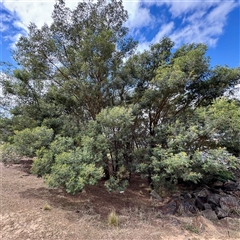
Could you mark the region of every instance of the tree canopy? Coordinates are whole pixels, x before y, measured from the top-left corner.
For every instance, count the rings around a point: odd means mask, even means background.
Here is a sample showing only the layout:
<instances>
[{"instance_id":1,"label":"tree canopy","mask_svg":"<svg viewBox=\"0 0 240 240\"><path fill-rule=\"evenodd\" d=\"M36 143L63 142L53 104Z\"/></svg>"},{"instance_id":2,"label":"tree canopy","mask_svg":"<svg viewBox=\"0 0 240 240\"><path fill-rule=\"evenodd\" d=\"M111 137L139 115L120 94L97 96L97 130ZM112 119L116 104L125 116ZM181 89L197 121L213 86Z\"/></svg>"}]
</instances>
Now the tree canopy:
<instances>
[{"instance_id":1,"label":"tree canopy","mask_svg":"<svg viewBox=\"0 0 240 240\"><path fill-rule=\"evenodd\" d=\"M67 8L63 0L57 0L52 15L53 22L49 25L45 24L40 28L31 22L28 28L28 35L20 38L12 55L19 67L1 75L1 83L5 99L13 99L9 117L0 117L1 140L5 142L3 160L7 162L10 156L14 157L18 155L36 157L33 163L32 172L45 178L49 186L62 186L69 192L74 193L83 189L86 184L95 184L104 176L106 180L106 186L109 191L122 189L127 186L133 172L148 178L153 187L157 188L165 180L176 184L179 180L196 182L215 179L232 178L231 169L239 167L240 145L240 100L227 98L223 95L239 82L240 71L226 66L210 67L210 58L206 56L207 46L203 44L186 44L176 49L171 39L165 37L142 52L136 52L137 43L130 35L124 24L129 17L120 0L81 1L73 11Z\"/></svg>"}]
</instances>

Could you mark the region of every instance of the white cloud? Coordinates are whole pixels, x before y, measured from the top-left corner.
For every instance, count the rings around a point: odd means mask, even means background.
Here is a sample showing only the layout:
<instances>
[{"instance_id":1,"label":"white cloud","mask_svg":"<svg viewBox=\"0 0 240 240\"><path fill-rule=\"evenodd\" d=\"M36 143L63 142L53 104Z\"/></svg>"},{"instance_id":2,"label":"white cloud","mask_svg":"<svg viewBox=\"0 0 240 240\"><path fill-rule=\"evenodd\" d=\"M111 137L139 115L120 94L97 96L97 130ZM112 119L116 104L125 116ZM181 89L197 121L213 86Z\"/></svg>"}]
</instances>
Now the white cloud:
<instances>
[{"instance_id":1,"label":"white cloud","mask_svg":"<svg viewBox=\"0 0 240 240\"><path fill-rule=\"evenodd\" d=\"M151 42L154 43L160 41L163 37L168 36L169 36L169 34L173 31L174 27L174 22L169 22L169 23L162 25L160 29L156 35Z\"/></svg>"},{"instance_id":2,"label":"white cloud","mask_svg":"<svg viewBox=\"0 0 240 240\"><path fill-rule=\"evenodd\" d=\"M198 43L204 43L211 47L215 47L219 38L224 31L224 27L226 26L227 15L237 6L235 2L226 2L222 3L215 3L213 8L194 12L187 17L185 17L183 22L185 26L181 28L175 30L170 36L177 46L178 46L184 43L189 43L193 42Z\"/></svg>"},{"instance_id":3,"label":"white cloud","mask_svg":"<svg viewBox=\"0 0 240 240\"><path fill-rule=\"evenodd\" d=\"M40 28L46 23L50 25L52 21L52 12L54 8L55 1L51 1L41 0L37 1L17 0L3 0L3 6L9 11L11 15L4 14L4 19L9 22L7 27L7 24L0 26L0 31L4 32L8 35L4 38L7 39L11 42L9 47L14 49L16 43L20 37L28 32L28 27L31 22L36 24ZM70 8L76 8L78 1L72 1L66 0L66 6ZM11 33L6 31L9 29L9 23L16 29L18 29L18 33Z\"/></svg>"},{"instance_id":4,"label":"white cloud","mask_svg":"<svg viewBox=\"0 0 240 240\"><path fill-rule=\"evenodd\" d=\"M13 35L8 35L4 37L4 40L8 40L10 43L9 48L13 50L15 49L16 45L15 45L23 34L21 33L17 33Z\"/></svg>"},{"instance_id":5,"label":"white cloud","mask_svg":"<svg viewBox=\"0 0 240 240\"><path fill-rule=\"evenodd\" d=\"M3 1L3 3L6 8L13 13L16 12L20 21L22 25L21 27L25 30L27 30L28 25L29 26L30 22L34 22L38 27L40 27L45 23L51 23L51 14L53 9L53 5L54 3L50 1L48 2L38 1L34 2L26 1L17 1L19 0L13 1L8 1L7 0Z\"/></svg>"},{"instance_id":6,"label":"white cloud","mask_svg":"<svg viewBox=\"0 0 240 240\"><path fill-rule=\"evenodd\" d=\"M11 22L12 20L12 16L6 13L2 12L1 11L0 18L2 22Z\"/></svg>"},{"instance_id":7,"label":"white cloud","mask_svg":"<svg viewBox=\"0 0 240 240\"><path fill-rule=\"evenodd\" d=\"M216 46L218 39L224 32L224 27L226 26L228 14L237 6L240 4L235 1L225 1L215 0L211 1L207 0L191 0L193 1L185 0L180 1L172 0L164 2L156 0L151 1L147 0L123 0L123 4L129 15L129 19L125 25L130 28L130 34L139 39L139 50L145 49L150 43L154 43L158 41L164 36L170 36L177 46L178 46L184 43L197 42L202 42L207 44L211 47ZM55 1L38 0L40 1L14 0L16 1L3 0L3 6L13 14L18 16L12 24L18 29L27 31L30 22L34 22L39 28L45 23L50 24L52 21L51 15ZM77 6L78 0L66 0L66 6L72 9ZM153 14L149 9L154 6L159 6L158 12ZM0 27L0 31L4 31L8 30L7 26L4 22ZM151 32L151 40L147 34ZM151 30L154 30L155 35L152 34ZM10 17L6 16L4 17L7 19ZM23 31L18 31L22 34L23 34ZM169 13L164 15L165 12Z\"/></svg>"},{"instance_id":8,"label":"white cloud","mask_svg":"<svg viewBox=\"0 0 240 240\"><path fill-rule=\"evenodd\" d=\"M8 25L3 23L4 22L0 22L0 32L4 32L8 30L9 29Z\"/></svg>"},{"instance_id":9,"label":"white cloud","mask_svg":"<svg viewBox=\"0 0 240 240\"><path fill-rule=\"evenodd\" d=\"M227 16L237 5L237 3L233 2L222 2L224 3L219 3L208 15L206 18L209 24L215 24L220 22L221 23L225 25L226 20Z\"/></svg>"},{"instance_id":10,"label":"white cloud","mask_svg":"<svg viewBox=\"0 0 240 240\"><path fill-rule=\"evenodd\" d=\"M136 1L132 2L123 2L123 4L126 10L128 10L129 19L128 20L126 24L131 30L134 30L142 27L151 26L151 24L155 21L155 17L150 13L150 9L146 8L145 8L142 6L141 6L140 2Z\"/></svg>"},{"instance_id":11,"label":"white cloud","mask_svg":"<svg viewBox=\"0 0 240 240\"><path fill-rule=\"evenodd\" d=\"M178 17L179 18L186 14L193 13L197 11L200 11L205 10L205 11L211 7L214 7L217 3L217 1L199 0L195 0L190 1L186 0L178 1L172 0L170 0L166 2L166 6L167 4L169 6L169 10L172 15L173 19L174 18Z\"/></svg>"}]
</instances>

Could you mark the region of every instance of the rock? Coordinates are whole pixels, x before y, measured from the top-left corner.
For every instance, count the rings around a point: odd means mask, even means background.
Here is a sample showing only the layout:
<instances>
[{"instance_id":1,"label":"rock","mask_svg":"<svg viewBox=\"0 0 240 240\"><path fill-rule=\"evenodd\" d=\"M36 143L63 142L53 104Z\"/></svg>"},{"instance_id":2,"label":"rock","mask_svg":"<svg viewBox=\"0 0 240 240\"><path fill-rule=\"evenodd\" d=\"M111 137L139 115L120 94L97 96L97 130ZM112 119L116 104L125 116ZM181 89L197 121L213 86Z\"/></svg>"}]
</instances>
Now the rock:
<instances>
[{"instance_id":1,"label":"rock","mask_svg":"<svg viewBox=\"0 0 240 240\"><path fill-rule=\"evenodd\" d=\"M194 200L192 199L188 200L190 201L186 201L182 202L183 210L186 215L189 215L196 214L198 211L195 205L194 204Z\"/></svg>"},{"instance_id":2,"label":"rock","mask_svg":"<svg viewBox=\"0 0 240 240\"><path fill-rule=\"evenodd\" d=\"M163 201L162 197L154 190L152 190L150 194L153 198L160 200L158 201Z\"/></svg>"},{"instance_id":3,"label":"rock","mask_svg":"<svg viewBox=\"0 0 240 240\"><path fill-rule=\"evenodd\" d=\"M204 209L204 204L207 203L206 199L198 197L197 197L195 201L195 206L200 210L204 210L205 208Z\"/></svg>"},{"instance_id":4,"label":"rock","mask_svg":"<svg viewBox=\"0 0 240 240\"><path fill-rule=\"evenodd\" d=\"M191 192L186 192L181 194L177 194L173 195L169 203L162 207L162 214L179 214L183 216L192 216L200 211L205 218L212 220L220 219L224 218L228 216L234 216L234 213L240 211L240 202L238 202L238 197L237 193L240 192L237 190L229 192L223 192L221 188L209 189L205 187L200 191L195 192L191 194ZM154 191L150 194L153 196L158 196L162 199L159 195L155 195ZM231 188L233 188L232 182L229 182ZM218 193L214 193L216 189ZM233 213L233 215L229 214L229 213Z\"/></svg>"},{"instance_id":5,"label":"rock","mask_svg":"<svg viewBox=\"0 0 240 240\"><path fill-rule=\"evenodd\" d=\"M210 205L211 204L218 206L219 206L219 203L221 196L220 194L211 194L207 197L207 201Z\"/></svg>"},{"instance_id":6,"label":"rock","mask_svg":"<svg viewBox=\"0 0 240 240\"><path fill-rule=\"evenodd\" d=\"M224 187L223 186L223 182L219 181L217 181L213 183L213 187L218 188Z\"/></svg>"},{"instance_id":7,"label":"rock","mask_svg":"<svg viewBox=\"0 0 240 240\"><path fill-rule=\"evenodd\" d=\"M205 210L208 209L212 210L212 206L208 203L205 203L203 207L204 207Z\"/></svg>"},{"instance_id":8,"label":"rock","mask_svg":"<svg viewBox=\"0 0 240 240\"><path fill-rule=\"evenodd\" d=\"M168 205L163 206L162 211L163 214L170 214L174 215L177 211L178 208L177 203L176 201L172 201L167 204Z\"/></svg>"},{"instance_id":9,"label":"rock","mask_svg":"<svg viewBox=\"0 0 240 240\"><path fill-rule=\"evenodd\" d=\"M238 184L234 182L229 180L230 181L227 181L224 185L224 189L228 191L232 191L237 190L238 186Z\"/></svg>"},{"instance_id":10,"label":"rock","mask_svg":"<svg viewBox=\"0 0 240 240\"><path fill-rule=\"evenodd\" d=\"M193 196L189 193L186 193L183 195L184 199L191 199L192 197Z\"/></svg>"},{"instance_id":11,"label":"rock","mask_svg":"<svg viewBox=\"0 0 240 240\"><path fill-rule=\"evenodd\" d=\"M218 207L217 207L215 211L216 214L219 219L224 218L228 216L227 212L226 212L222 209Z\"/></svg>"},{"instance_id":12,"label":"rock","mask_svg":"<svg viewBox=\"0 0 240 240\"><path fill-rule=\"evenodd\" d=\"M233 209L240 208L240 206L238 202L237 198L233 197L235 196L228 195L226 196L224 196L220 198L220 206L224 211L228 212Z\"/></svg>"},{"instance_id":13,"label":"rock","mask_svg":"<svg viewBox=\"0 0 240 240\"><path fill-rule=\"evenodd\" d=\"M203 188L201 191L193 193L193 195L195 198L199 197L204 198L208 198L206 197L212 193L208 190L209 189Z\"/></svg>"},{"instance_id":14,"label":"rock","mask_svg":"<svg viewBox=\"0 0 240 240\"><path fill-rule=\"evenodd\" d=\"M209 209L207 209L201 212L204 217L210 220L217 220L218 218L216 214L213 210Z\"/></svg>"}]
</instances>

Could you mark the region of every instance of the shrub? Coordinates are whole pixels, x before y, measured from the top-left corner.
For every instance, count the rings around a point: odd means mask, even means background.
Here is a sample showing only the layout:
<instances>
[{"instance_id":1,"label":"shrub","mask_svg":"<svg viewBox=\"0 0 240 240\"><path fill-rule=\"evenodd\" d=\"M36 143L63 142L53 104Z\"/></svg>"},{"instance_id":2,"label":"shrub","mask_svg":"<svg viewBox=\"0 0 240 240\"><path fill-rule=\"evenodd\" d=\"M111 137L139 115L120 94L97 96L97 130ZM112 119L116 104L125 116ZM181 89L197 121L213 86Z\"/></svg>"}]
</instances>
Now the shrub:
<instances>
[{"instance_id":1,"label":"shrub","mask_svg":"<svg viewBox=\"0 0 240 240\"><path fill-rule=\"evenodd\" d=\"M175 154L171 152L171 149L164 149L159 146L154 149L151 166L153 170L152 178L154 186L157 188L161 185L161 183L168 179L173 183L177 183L179 179L186 181L190 181L196 183L200 181L204 181L206 183L214 179L223 179L225 180L233 178L233 175L230 170L240 166L238 161L236 157L233 156L224 149L221 148L217 149L213 149L202 151L196 151L191 155L184 152L177 153Z\"/></svg>"},{"instance_id":2,"label":"shrub","mask_svg":"<svg viewBox=\"0 0 240 240\"><path fill-rule=\"evenodd\" d=\"M55 161L55 156L68 151L74 149L74 141L72 138L68 137L62 137L58 135L59 136L56 136L54 141L50 144L49 149L44 148L44 147L39 150L36 151L36 154L37 158L33 161L32 170L31 168L32 173L36 174L40 176L43 176L47 174L50 174L51 170L52 167Z\"/></svg>"},{"instance_id":3,"label":"shrub","mask_svg":"<svg viewBox=\"0 0 240 240\"><path fill-rule=\"evenodd\" d=\"M111 176L109 180L105 182L105 186L109 192L113 191L117 191L119 192L124 191L126 187L127 187L129 183L127 179L129 179L129 174L124 167L125 166L121 166L119 170L116 175L116 177L112 176Z\"/></svg>"},{"instance_id":4,"label":"shrub","mask_svg":"<svg viewBox=\"0 0 240 240\"><path fill-rule=\"evenodd\" d=\"M1 160L4 164L15 163L19 163L21 159L21 156L19 156L17 148L15 146L8 143L7 143L3 145L1 151L2 152L1 156Z\"/></svg>"},{"instance_id":5,"label":"shrub","mask_svg":"<svg viewBox=\"0 0 240 240\"><path fill-rule=\"evenodd\" d=\"M39 176L43 176L50 173L51 172L51 168L54 162L54 157L52 152L44 148L43 148L39 150L38 149L36 153L37 157L38 158L34 159L31 170L32 173L37 175Z\"/></svg>"},{"instance_id":6,"label":"shrub","mask_svg":"<svg viewBox=\"0 0 240 240\"><path fill-rule=\"evenodd\" d=\"M113 176L111 176L109 180L106 181L104 185L105 185L105 186L109 192L114 191L119 191L117 192L124 191L125 189L128 185L129 184L127 180L122 180L118 178L116 178Z\"/></svg>"},{"instance_id":7,"label":"shrub","mask_svg":"<svg viewBox=\"0 0 240 240\"><path fill-rule=\"evenodd\" d=\"M201 152L196 151L194 155L195 162L199 169L197 170L201 172L203 176L203 181L208 182L214 179L224 180L233 179L234 177L232 172L230 171L233 169L239 168L240 164L239 160L223 148L220 148L216 149L212 149Z\"/></svg>"},{"instance_id":8,"label":"shrub","mask_svg":"<svg viewBox=\"0 0 240 240\"><path fill-rule=\"evenodd\" d=\"M14 140L14 146L16 146L16 148L19 154L23 156L33 157L36 156L36 151L42 148L43 147L48 147L50 144L52 140L53 136L53 130L45 127L38 127L31 129L27 128L21 131L15 131Z\"/></svg>"},{"instance_id":9,"label":"shrub","mask_svg":"<svg viewBox=\"0 0 240 240\"><path fill-rule=\"evenodd\" d=\"M189 156L185 152L181 152L177 154L173 154L173 153L167 150L160 147L155 147L152 159L153 173L152 181L153 179L153 184L158 187L160 182L161 182L166 179L171 179L169 180L173 183L177 183L179 179L183 179L183 181L191 181L196 183L200 180L202 176L201 173L197 172L193 170L193 160L191 160Z\"/></svg>"},{"instance_id":10,"label":"shrub","mask_svg":"<svg viewBox=\"0 0 240 240\"><path fill-rule=\"evenodd\" d=\"M101 177L103 177L103 169L98 165L99 158L94 155L89 149L84 146L81 148L76 148L74 145L74 141L71 137L66 137L56 136L55 140L50 144L48 148L42 148L36 151L37 158L33 161L32 172L36 174L45 178L47 184L51 187L61 187L65 188L67 192L74 194L82 190L86 184L92 185L96 184Z\"/></svg>"},{"instance_id":11,"label":"shrub","mask_svg":"<svg viewBox=\"0 0 240 240\"><path fill-rule=\"evenodd\" d=\"M90 160L87 155L85 155L82 149L78 148L78 149L67 152L63 152L55 157L55 162L51 168L51 173L45 176L47 184L51 187L57 187L61 186L65 188L67 192L74 194L82 190L85 185L93 185L97 183L99 179L103 177L103 171L102 167L96 166L93 161L88 161Z\"/></svg>"}]
</instances>

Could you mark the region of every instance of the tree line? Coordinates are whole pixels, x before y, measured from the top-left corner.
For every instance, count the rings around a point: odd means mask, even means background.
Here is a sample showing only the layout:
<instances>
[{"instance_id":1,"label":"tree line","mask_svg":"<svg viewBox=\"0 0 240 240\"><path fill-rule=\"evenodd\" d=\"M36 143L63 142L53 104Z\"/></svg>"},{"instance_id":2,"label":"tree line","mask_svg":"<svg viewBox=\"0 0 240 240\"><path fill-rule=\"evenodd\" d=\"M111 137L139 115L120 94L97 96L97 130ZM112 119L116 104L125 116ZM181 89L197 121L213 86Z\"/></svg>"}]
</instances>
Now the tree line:
<instances>
[{"instance_id":1,"label":"tree line","mask_svg":"<svg viewBox=\"0 0 240 240\"><path fill-rule=\"evenodd\" d=\"M157 188L167 181L175 184L180 181L189 182L208 182L216 179L223 180L234 178L232 170L239 167L240 145L240 100L224 97L225 92L234 88L240 77L239 69L222 66L210 67L210 58L206 56L207 46L203 44L186 44L176 49L171 39L165 37L141 53L136 51L138 43L130 35L124 24L129 17L120 0L81 1L73 11L67 8L63 0L57 0L52 15L52 25L44 24L40 29L32 22L28 28L28 35L20 38L13 53L14 59L18 65L16 69L11 68L0 76L4 97L1 104L9 104L8 99L14 100L14 106L10 100L10 115L0 117L1 139L4 143L2 157L5 162L23 156L34 157L32 172L45 178L48 185L54 187L64 187L68 192L75 193L82 190L86 184L96 184L102 177L106 179L105 185L109 191L116 190L120 191L128 185L132 174L139 174L143 177L147 177L152 187Z\"/></svg>"}]
</instances>

